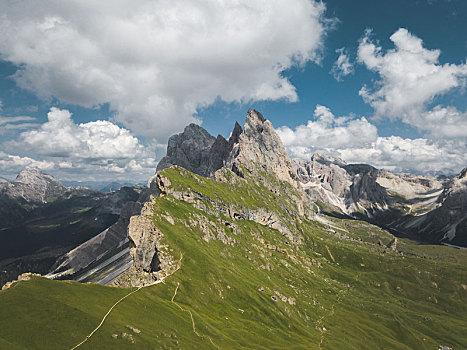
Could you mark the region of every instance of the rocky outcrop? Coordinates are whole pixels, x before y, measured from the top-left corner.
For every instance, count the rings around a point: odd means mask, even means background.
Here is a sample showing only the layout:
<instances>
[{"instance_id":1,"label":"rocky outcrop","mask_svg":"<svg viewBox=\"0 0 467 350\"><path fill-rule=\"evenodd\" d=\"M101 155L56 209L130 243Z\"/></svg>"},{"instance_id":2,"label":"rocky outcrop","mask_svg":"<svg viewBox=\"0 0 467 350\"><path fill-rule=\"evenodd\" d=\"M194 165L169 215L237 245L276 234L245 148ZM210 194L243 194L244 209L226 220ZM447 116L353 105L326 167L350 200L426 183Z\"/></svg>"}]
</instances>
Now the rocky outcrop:
<instances>
[{"instance_id":1,"label":"rocky outcrop","mask_svg":"<svg viewBox=\"0 0 467 350\"><path fill-rule=\"evenodd\" d=\"M292 164L278 135L275 131L270 121L265 119L257 110L250 109L247 114L243 132L239 134L238 141L234 143L232 150L226 162L226 166L241 175L242 173L242 168L256 175L264 169L264 172L270 172L275 175L278 179L289 183L298 188L298 178L296 174L293 170Z\"/></svg>"},{"instance_id":2,"label":"rocky outcrop","mask_svg":"<svg viewBox=\"0 0 467 350\"><path fill-rule=\"evenodd\" d=\"M166 244L162 243L163 234L159 228L155 225L152 219L153 215L153 201L145 203L139 215L131 217L128 227L128 237L130 244L130 248L129 252L132 258L133 264L112 283L117 286L123 286L127 287L132 286L144 286L152 284L170 274L177 268L172 256L169 252Z\"/></svg>"},{"instance_id":3,"label":"rocky outcrop","mask_svg":"<svg viewBox=\"0 0 467 350\"><path fill-rule=\"evenodd\" d=\"M152 195L158 195L158 190L153 176L148 182L146 188L142 189L137 197L128 198L119 212L119 218L114 224L104 230L96 236L90 239L62 256L57 260L47 276L51 278L60 279L64 278L81 280L85 275L87 280L94 280L93 274L88 272L97 266L102 266L102 270L97 272L95 276L105 274L105 270L112 272L119 269L121 274L128 267L126 261L131 261L129 248L130 242L128 236L128 229L132 218L140 214L145 202L150 201ZM107 204L111 209L113 204L121 202L118 200L114 200ZM114 279L97 279L94 281L104 281L108 283ZM115 193L127 190L123 188Z\"/></svg>"},{"instance_id":4,"label":"rocky outcrop","mask_svg":"<svg viewBox=\"0 0 467 350\"><path fill-rule=\"evenodd\" d=\"M8 289L16 283L22 281L28 281L32 278L30 277L39 277L42 275L29 272L25 272L27 273L22 273L22 274L18 276L16 280L9 282L3 285L1 291L6 290Z\"/></svg>"},{"instance_id":5,"label":"rocky outcrop","mask_svg":"<svg viewBox=\"0 0 467 350\"><path fill-rule=\"evenodd\" d=\"M398 243L397 237L394 237L391 241L387 246L390 250L395 251L397 250L397 241Z\"/></svg>"},{"instance_id":6,"label":"rocky outcrop","mask_svg":"<svg viewBox=\"0 0 467 350\"><path fill-rule=\"evenodd\" d=\"M157 166L156 170L157 172L173 165L177 165L202 176L208 176L210 172L211 158L211 148L216 141L217 140L203 128L195 124L190 124L184 129L183 133L171 136L168 141L167 152L166 156L161 159Z\"/></svg>"}]
</instances>

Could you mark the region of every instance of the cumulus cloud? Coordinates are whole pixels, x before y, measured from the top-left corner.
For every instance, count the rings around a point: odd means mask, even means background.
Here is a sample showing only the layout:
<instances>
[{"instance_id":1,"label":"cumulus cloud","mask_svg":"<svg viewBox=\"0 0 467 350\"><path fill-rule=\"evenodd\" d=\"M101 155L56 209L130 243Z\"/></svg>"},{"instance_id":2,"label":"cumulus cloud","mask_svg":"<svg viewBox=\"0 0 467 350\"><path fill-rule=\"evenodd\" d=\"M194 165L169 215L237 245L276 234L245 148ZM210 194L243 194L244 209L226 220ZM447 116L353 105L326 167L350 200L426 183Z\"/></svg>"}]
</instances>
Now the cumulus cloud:
<instances>
[{"instance_id":1,"label":"cumulus cloud","mask_svg":"<svg viewBox=\"0 0 467 350\"><path fill-rule=\"evenodd\" d=\"M59 174L78 172L85 177L99 176L112 178L119 175L137 180L144 180L154 173L155 166L154 153L140 142L129 130L122 128L108 121L97 121L79 124L74 123L71 113L67 110L63 110L56 108L51 108L48 114L48 121L42 124L38 129L22 132L16 140L4 143L5 148L11 151L19 150L44 160L44 164L31 158L3 154L5 168L8 164L26 167L38 167L42 169L55 169Z\"/></svg>"},{"instance_id":2,"label":"cumulus cloud","mask_svg":"<svg viewBox=\"0 0 467 350\"><path fill-rule=\"evenodd\" d=\"M327 21L324 17L325 4L314 0L299 0L277 1L261 0L219 1L215 0L201 1L139 1L121 0L110 4L99 1L60 2L49 0L40 2L28 0L3 3L0 19L0 57L19 66L14 78L17 84L43 98L55 97L63 102L89 107L109 103L110 109L116 112L114 118L136 134L164 141L174 132L195 119L197 108L209 105L219 98L227 102L283 99L297 101L295 88L282 72L294 65L302 65L309 61L318 61Z\"/></svg>"},{"instance_id":3,"label":"cumulus cloud","mask_svg":"<svg viewBox=\"0 0 467 350\"><path fill-rule=\"evenodd\" d=\"M315 120L309 120L307 124L298 126L294 131L286 126L280 127L277 131L287 149L293 157L308 158L315 152L327 152L331 150L347 147L364 147L376 141L377 137L377 130L375 126L368 122L366 118L338 117L337 119L328 107L317 105L314 114Z\"/></svg>"},{"instance_id":4,"label":"cumulus cloud","mask_svg":"<svg viewBox=\"0 0 467 350\"><path fill-rule=\"evenodd\" d=\"M351 64L350 59L347 52L346 52L345 48L341 48L336 50L336 51L339 55L331 70L331 73L337 81L342 81L345 76L349 75L354 73L354 67L352 63Z\"/></svg>"},{"instance_id":5,"label":"cumulus cloud","mask_svg":"<svg viewBox=\"0 0 467 350\"><path fill-rule=\"evenodd\" d=\"M440 105L428 110L427 105L432 102L435 97L446 93L452 89L465 86L465 79L467 75L467 64L439 64L440 51L424 49L422 40L411 34L405 29L401 28L390 37L396 48L384 53L381 47L377 46L371 39L371 31L367 31L360 43L358 53L359 61L365 64L367 68L378 73L381 79L376 83L375 88L372 92L365 86L360 90L360 94L375 110L377 116L387 116L394 119L399 118L406 123L426 132L428 138L438 140L442 139L463 138L467 137L467 113L450 106L445 107Z\"/></svg>"},{"instance_id":6,"label":"cumulus cloud","mask_svg":"<svg viewBox=\"0 0 467 350\"><path fill-rule=\"evenodd\" d=\"M418 118L413 121L413 125L422 130L426 130L432 138L467 138L467 112L462 112L452 106L445 107L438 105L432 109L424 112L421 114L421 118Z\"/></svg>"},{"instance_id":7,"label":"cumulus cloud","mask_svg":"<svg viewBox=\"0 0 467 350\"><path fill-rule=\"evenodd\" d=\"M279 128L278 132L290 156L305 159L309 159L313 153L322 153L341 158L349 163L368 163L377 167L399 172L419 173L426 174L441 172L451 174L459 172L467 163L467 143L465 139L441 140L435 141L424 138L410 139L402 138L397 136L383 137L378 136L376 127L364 118L346 117L335 117L327 107L318 105L314 111L315 120L309 122L305 125L300 125L293 130L286 126Z\"/></svg>"},{"instance_id":8,"label":"cumulus cloud","mask_svg":"<svg viewBox=\"0 0 467 350\"><path fill-rule=\"evenodd\" d=\"M411 113L418 112L437 95L441 95L454 88L464 85L467 72L467 64L439 64L440 51L425 49L422 40L410 33L405 28L400 28L389 39L394 43L395 48L384 53L381 47L377 46L370 38L371 31L366 32L359 45L358 56L359 61L365 64L367 68L380 74L381 80L377 82L375 91L371 91L364 87L360 92L363 98L374 107L378 114L399 117L410 118Z\"/></svg>"},{"instance_id":9,"label":"cumulus cloud","mask_svg":"<svg viewBox=\"0 0 467 350\"><path fill-rule=\"evenodd\" d=\"M54 163L47 161L39 161L29 157L22 157L8 154L0 150L0 171L2 175L8 178L13 178L20 172L26 168L38 168L42 170L50 170L54 168Z\"/></svg>"},{"instance_id":10,"label":"cumulus cloud","mask_svg":"<svg viewBox=\"0 0 467 350\"><path fill-rule=\"evenodd\" d=\"M352 148L335 150L340 157L350 163L368 163L378 167L401 173L430 174L442 173L447 175L456 174L466 166L467 162L467 155L466 157L467 145L463 140L443 142L439 143L423 138L409 139L396 136L390 137L379 137L370 147L364 148Z\"/></svg>"}]
</instances>

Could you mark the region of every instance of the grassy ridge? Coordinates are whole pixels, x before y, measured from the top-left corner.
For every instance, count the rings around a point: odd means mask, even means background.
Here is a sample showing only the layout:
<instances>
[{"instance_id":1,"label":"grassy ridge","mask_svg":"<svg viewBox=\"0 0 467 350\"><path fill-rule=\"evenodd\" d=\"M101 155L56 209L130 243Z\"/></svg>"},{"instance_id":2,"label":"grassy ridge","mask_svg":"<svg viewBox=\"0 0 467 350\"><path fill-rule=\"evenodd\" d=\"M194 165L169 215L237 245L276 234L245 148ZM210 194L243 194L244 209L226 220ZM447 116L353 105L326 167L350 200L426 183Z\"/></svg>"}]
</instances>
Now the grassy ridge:
<instances>
[{"instance_id":1,"label":"grassy ridge","mask_svg":"<svg viewBox=\"0 0 467 350\"><path fill-rule=\"evenodd\" d=\"M287 195L278 197L259 183L232 179L227 183L201 178L179 168L171 168L163 172L177 192L198 193L194 203L178 200L171 194L155 199L153 220L161 230L175 260L183 253L182 267L162 284L142 289L117 306L100 329L83 345L82 349L216 349L319 349L434 349L441 345L449 345L455 349L466 348L467 252L447 247L419 245L408 240L399 241L398 252L389 251L385 247L392 239L390 233L364 222L321 217L321 222L295 218L293 214L294 204L287 201ZM50 281L42 278L32 278L0 293L0 349L58 349L69 348L80 342L98 324L110 305L132 290L71 282ZM277 214L290 229L301 234L302 244L293 248L288 239L275 229L246 220L235 220L215 210L220 203L233 207L264 208ZM195 333L189 311L193 315Z\"/></svg>"}]
</instances>

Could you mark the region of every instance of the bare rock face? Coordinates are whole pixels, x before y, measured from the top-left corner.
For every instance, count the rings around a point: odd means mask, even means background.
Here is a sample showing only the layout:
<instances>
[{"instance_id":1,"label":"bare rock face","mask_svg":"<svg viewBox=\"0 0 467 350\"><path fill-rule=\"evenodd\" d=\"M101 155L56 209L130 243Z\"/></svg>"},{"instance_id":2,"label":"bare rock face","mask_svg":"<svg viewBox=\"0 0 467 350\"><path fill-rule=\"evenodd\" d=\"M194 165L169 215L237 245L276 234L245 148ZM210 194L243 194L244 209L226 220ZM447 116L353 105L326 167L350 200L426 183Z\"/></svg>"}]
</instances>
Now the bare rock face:
<instances>
[{"instance_id":1,"label":"bare rock face","mask_svg":"<svg viewBox=\"0 0 467 350\"><path fill-rule=\"evenodd\" d=\"M18 220L25 216L27 212L32 210L43 204L54 200L64 195L67 189L57 180L51 176L43 173L40 170L31 168L21 172L14 181L5 181L0 183L0 216L4 224Z\"/></svg>"},{"instance_id":2,"label":"bare rock face","mask_svg":"<svg viewBox=\"0 0 467 350\"><path fill-rule=\"evenodd\" d=\"M446 183L442 192L436 200L437 208L423 215L414 217L405 225L409 229L422 235L431 237L436 240L456 245L467 246L467 167L456 176Z\"/></svg>"},{"instance_id":3,"label":"bare rock face","mask_svg":"<svg viewBox=\"0 0 467 350\"><path fill-rule=\"evenodd\" d=\"M314 154L309 161L298 159L292 159L294 169L304 189L311 201L319 201L336 207L345 212L346 208L346 202L345 204L346 195L352 183L351 177L343 167L347 164L341 160L318 154Z\"/></svg>"},{"instance_id":4,"label":"bare rock face","mask_svg":"<svg viewBox=\"0 0 467 350\"><path fill-rule=\"evenodd\" d=\"M238 142L239 137L242 132L242 128L236 121L234 129L228 141L221 135L219 135L210 150L210 158L208 176L212 177L216 171L225 165L226 161L231 153L234 145Z\"/></svg>"},{"instance_id":5,"label":"bare rock face","mask_svg":"<svg viewBox=\"0 0 467 350\"><path fill-rule=\"evenodd\" d=\"M308 161L293 159L294 170L311 202L320 202L329 208L334 208L333 214L339 213L366 220L378 225L406 234L410 234L414 238L422 241L438 243L444 242L467 247L467 177L467 168L462 171L454 178L442 181L425 176L406 174L395 174L388 171L378 169L366 164L347 164L341 160L327 156L316 154Z\"/></svg>"},{"instance_id":6,"label":"bare rock face","mask_svg":"<svg viewBox=\"0 0 467 350\"><path fill-rule=\"evenodd\" d=\"M391 240L391 241L387 246L390 250L395 251L397 250L397 244L398 242L397 237L393 237L395 238Z\"/></svg>"},{"instance_id":7,"label":"bare rock face","mask_svg":"<svg viewBox=\"0 0 467 350\"><path fill-rule=\"evenodd\" d=\"M311 216L314 214L309 209L309 202L296 174L291 161L286 152L282 142L279 136L276 132L270 121L265 119L257 110L250 109L247 114L246 120L243 131L240 134L237 125L234 131L235 139L231 138L233 144L232 149L224 165L242 178L247 175L243 172L247 172L267 187L274 192L287 191L289 195L293 196L297 205L299 215L307 214ZM290 185L291 189L285 187L279 182L284 182ZM270 174L276 175L271 178Z\"/></svg>"},{"instance_id":8,"label":"bare rock face","mask_svg":"<svg viewBox=\"0 0 467 350\"><path fill-rule=\"evenodd\" d=\"M144 286L152 284L173 272L176 267L174 263L172 255L167 252L168 247L161 242L163 234L160 230L154 223L152 219L153 213L153 201L145 203L140 215L136 215L131 217L128 227L128 237L130 244L130 253L133 263L130 268L123 272L113 283L115 286Z\"/></svg>"},{"instance_id":9,"label":"bare rock face","mask_svg":"<svg viewBox=\"0 0 467 350\"><path fill-rule=\"evenodd\" d=\"M216 140L213 136L208 133L205 129L195 124L190 124L185 128L183 133L171 136L168 141L167 152L166 156L161 159L157 166L156 170L157 172L173 165L178 165L186 169L202 176L208 176L210 171L211 148Z\"/></svg>"},{"instance_id":10,"label":"bare rock face","mask_svg":"<svg viewBox=\"0 0 467 350\"><path fill-rule=\"evenodd\" d=\"M160 269L159 265L160 263L157 257L156 250L156 243L161 233L149 218L143 215L134 216L130 219L130 223L128 227L128 237L130 241L130 255L133 257L134 265L137 269L140 269L147 273L151 272L155 272Z\"/></svg>"},{"instance_id":11,"label":"bare rock face","mask_svg":"<svg viewBox=\"0 0 467 350\"><path fill-rule=\"evenodd\" d=\"M12 182L9 191L12 196L21 197L28 202L40 202L44 203L50 199L56 198L62 195L66 191L66 187L64 186L57 180L51 176L43 173L37 169L31 168L23 171L18 175L14 182Z\"/></svg>"},{"instance_id":12,"label":"bare rock face","mask_svg":"<svg viewBox=\"0 0 467 350\"><path fill-rule=\"evenodd\" d=\"M258 166L263 168L266 172L271 172L276 175L278 179L297 186L298 182L298 178L293 170L292 164L278 135L275 131L270 121L265 119L257 110L249 109L243 131L238 137L238 141L234 145L226 163L228 168L235 169L241 172L241 167L243 167L251 173L255 173Z\"/></svg>"}]
</instances>

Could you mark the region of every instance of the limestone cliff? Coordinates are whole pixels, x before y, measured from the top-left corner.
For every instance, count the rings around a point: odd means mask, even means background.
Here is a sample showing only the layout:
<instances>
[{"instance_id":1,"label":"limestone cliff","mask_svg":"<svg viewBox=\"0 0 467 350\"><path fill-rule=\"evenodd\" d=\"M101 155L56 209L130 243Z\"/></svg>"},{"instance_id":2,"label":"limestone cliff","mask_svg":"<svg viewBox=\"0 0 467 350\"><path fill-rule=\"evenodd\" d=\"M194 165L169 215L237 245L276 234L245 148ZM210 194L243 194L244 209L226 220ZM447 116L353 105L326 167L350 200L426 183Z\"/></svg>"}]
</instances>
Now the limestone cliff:
<instances>
[{"instance_id":1,"label":"limestone cliff","mask_svg":"<svg viewBox=\"0 0 467 350\"><path fill-rule=\"evenodd\" d=\"M208 176L210 171L211 149L216 140L213 136L212 136L203 128L195 124L190 124L184 129L183 133L171 136L168 141L167 152L166 156L161 159L157 166L156 171L160 171L173 165L178 165L197 174L204 176Z\"/></svg>"}]
</instances>

